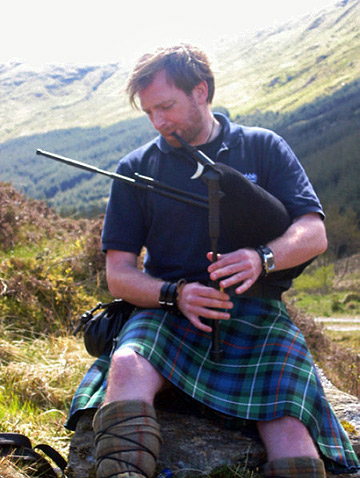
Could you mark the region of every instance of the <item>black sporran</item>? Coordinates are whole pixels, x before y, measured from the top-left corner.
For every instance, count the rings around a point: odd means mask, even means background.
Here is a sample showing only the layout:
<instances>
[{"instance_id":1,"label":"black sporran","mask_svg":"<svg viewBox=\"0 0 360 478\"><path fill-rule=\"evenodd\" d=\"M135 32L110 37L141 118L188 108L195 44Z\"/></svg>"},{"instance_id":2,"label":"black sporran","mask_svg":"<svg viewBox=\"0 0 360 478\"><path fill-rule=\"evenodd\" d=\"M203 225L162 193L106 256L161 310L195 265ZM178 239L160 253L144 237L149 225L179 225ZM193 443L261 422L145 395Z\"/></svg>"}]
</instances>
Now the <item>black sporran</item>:
<instances>
[{"instance_id":1,"label":"black sporran","mask_svg":"<svg viewBox=\"0 0 360 478\"><path fill-rule=\"evenodd\" d=\"M74 335L78 333L81 328L83 328L84 342L85 347L88 353L95 357L105 354L109 355L112 349L114 340L118 335L123 326L128 319L135 308L135 306L121 299L117 299L109 303L104 304L100 302L92 309L84 313L80 319L80 323L76 329ZM92 314L100 309L104 309L95 315Z\"/></svg>"}]
</instances>

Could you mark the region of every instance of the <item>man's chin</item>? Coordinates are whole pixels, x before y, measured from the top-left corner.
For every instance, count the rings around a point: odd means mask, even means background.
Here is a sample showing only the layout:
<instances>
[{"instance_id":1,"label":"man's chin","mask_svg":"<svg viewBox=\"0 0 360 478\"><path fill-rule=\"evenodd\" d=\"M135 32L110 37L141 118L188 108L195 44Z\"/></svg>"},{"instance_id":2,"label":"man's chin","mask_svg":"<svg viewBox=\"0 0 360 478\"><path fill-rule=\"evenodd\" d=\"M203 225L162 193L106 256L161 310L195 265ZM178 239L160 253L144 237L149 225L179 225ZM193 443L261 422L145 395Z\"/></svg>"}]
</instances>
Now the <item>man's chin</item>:
<instances>
[{"instance_id":1,"label":"man's chin","mask_svg":"<svg viewBox=\"0 0 360 478\"><path fill-rule=\"evenodd\" d=\"M181 145L177 139L171 134L167 135L163 135L164 138L169 145L176 148L180 148L181 146Z\"/></svg>"}]
</instances>

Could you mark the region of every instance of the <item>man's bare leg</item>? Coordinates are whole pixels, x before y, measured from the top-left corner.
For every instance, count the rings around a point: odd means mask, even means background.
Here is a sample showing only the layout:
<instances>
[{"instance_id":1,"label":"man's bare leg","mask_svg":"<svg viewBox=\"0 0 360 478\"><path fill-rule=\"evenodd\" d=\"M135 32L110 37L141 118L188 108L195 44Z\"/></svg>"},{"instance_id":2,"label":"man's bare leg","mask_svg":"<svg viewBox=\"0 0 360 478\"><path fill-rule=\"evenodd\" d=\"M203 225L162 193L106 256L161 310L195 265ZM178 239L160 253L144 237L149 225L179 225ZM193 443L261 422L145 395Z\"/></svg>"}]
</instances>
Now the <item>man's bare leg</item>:
<instances>
[{"instance_id":1,"label":"man's bare leg","mask_svg":"<svg viewBox=\"0 0 360 478\"><path fill-rule=\"evenodd\" d=\"M108 380L106 395L105 394L104 405L112 401L129 400L143 401L153 406L153 401L155 396L167 382L162 376L148 361L128 347L124 347L116 351L112 359Z\"/></svg>"},{"instance_id":2,"label":"man's bare leg","mask_svg":"<svg viewBox=\"0 0 360 478\"><path fill-rule=\"evenodd\" d=\"M268 461L264 471L266 477L287 478L325 478L326 476L323 463L319 456L318 450L307 429L297 418L286 416L281 418L266 422L258 422L258 430L266 448Z\"/></svg>"},{"instance_id":3,"label":"man's bare leg","mask_svg":"<svg viewBox=\"0 0 360 478\"><path fill-rule=\"evenodd\" d=\"M98 410L94 418L94 426L97 463L97 478L109 476L123 478L151 478L154 472L161 442L159 426L157 422L153 402L156 394L166 384L165 380L148 361L129 348L124 347L115 352L111 363L106 394L103 406Z\"/></svg>"}]
</instances>

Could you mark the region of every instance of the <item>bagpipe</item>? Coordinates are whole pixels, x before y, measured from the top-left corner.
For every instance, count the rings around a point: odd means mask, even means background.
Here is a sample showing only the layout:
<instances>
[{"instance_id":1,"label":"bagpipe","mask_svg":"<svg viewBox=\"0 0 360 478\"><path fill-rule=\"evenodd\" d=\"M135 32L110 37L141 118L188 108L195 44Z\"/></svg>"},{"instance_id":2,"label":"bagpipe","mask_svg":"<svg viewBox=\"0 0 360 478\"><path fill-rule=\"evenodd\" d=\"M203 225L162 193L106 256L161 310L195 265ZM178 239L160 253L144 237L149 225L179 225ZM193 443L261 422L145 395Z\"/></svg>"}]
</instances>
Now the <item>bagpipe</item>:
<instances>
[{"instance_id":1,"label":"bagpipe","mask_svg":"<svg viewBox=\"0 0 360 478\"><path fill-rule=\"evenodd\" d=\"M257 247L265 244L283 234L291 224L290 216L282 202L258 185L248 180L243 174L231 167L221 163L216 163L195 147L190 145L174 132L174 136L197 165L197 169L192 178L201 178L208 187L208 197L201 195L181 190L163 183L153 178L136 173L134 178L129 177L98 168L88 164L38 149L35 153L55 160L94 173L100 174L138 188L151 191L182 202L208 210L209 237L211 241L212 261L216 261L218 257L218 242L220 235L226 234L228 243L232 251L245 247ZM219 332L219 322L214 319L212 329L212 339L211 356L214 361L220 361L222 354ZM309 262L292 268L271 273L271 278L279 280L285 279L290 280L298 276ZM219 288L218 283L212 282L212 287Z\"/></svg>"}]
</instances>

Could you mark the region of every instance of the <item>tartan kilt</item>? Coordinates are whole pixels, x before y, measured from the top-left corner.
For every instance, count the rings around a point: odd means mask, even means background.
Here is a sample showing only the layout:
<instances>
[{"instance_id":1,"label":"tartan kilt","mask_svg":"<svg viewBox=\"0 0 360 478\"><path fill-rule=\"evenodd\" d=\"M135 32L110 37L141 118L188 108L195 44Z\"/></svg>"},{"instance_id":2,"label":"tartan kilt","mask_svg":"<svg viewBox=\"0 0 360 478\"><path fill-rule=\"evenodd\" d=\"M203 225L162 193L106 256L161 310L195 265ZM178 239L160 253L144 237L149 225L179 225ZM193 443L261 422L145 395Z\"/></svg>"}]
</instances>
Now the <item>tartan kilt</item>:
<instances>
[{"instance_id":1,"label":"tartan kilt","mask_svg":"<svg viewBox=\"0 0 360 478\"><path fill-rule=\"evenodd\" d=\"M189 396L214 410L229 416L255 421L272 420L286 415L296 417L305 424L323 456L327 469L336 472L353 472L360 468L356 455L344 430L326 398L310 353L302 334L289 317L282 301L266 299L246 298L233 298L234 307L231 311L231 320L220 322L220 337L224 356L218 364L210 358L211 334L198 330L183 316L172 315L159 309L142 309L135 312L124 326L117 339L114 349L127 346L146 358L166 379ZM111 357L101 356L91 366L74 395L66 427L74 431L78 418L84 409L98 408L103 400L106 389L107 375Z\"/></svg>"}]
</instances>

